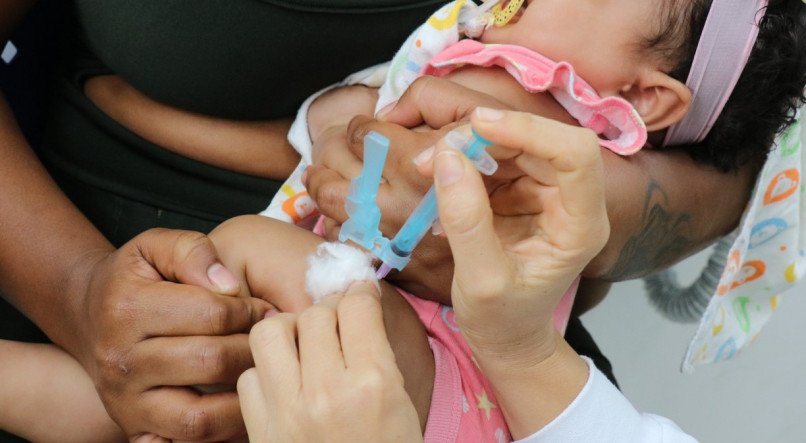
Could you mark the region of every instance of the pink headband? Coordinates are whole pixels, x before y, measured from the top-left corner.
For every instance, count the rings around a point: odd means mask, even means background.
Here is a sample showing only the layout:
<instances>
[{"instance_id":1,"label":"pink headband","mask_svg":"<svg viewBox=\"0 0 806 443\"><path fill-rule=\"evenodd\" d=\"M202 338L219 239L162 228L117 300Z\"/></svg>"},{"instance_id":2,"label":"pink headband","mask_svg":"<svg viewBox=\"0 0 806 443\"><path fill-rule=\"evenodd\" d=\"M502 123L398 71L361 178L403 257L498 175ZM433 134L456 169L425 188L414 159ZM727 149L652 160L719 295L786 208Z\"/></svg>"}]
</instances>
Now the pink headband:
<instances>
[{"instance_id":1,"label":"pink headband","mask_svg":"<svg viewBox=\"0 0 806 443\"><path fill-rule=\"evenodd\" d=\"M758 23L763 15L762 10L767 6L767 0L713 0L693 61L691 70L686 84L692 92L693 98L690 109L681 121L671 127L667 132L663 145L677 145L701 142L708 134L727 102L746 64L758 34Z\"/></svg>"}]
</instances>

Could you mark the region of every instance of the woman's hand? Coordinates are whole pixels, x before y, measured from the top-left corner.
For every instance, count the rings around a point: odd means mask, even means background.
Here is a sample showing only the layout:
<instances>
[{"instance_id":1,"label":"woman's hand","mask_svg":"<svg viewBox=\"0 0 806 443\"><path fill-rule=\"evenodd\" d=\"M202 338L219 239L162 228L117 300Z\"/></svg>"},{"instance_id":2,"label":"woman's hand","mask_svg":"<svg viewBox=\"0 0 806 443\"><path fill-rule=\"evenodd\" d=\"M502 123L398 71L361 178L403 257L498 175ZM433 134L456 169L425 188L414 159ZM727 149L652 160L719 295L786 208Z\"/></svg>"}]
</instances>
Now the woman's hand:
<instances>
[{"instance_id":1,"label":"woman's hand","mask_svg":"<svg viewBox=\"0 0 806 443\"><path fill-rule=\"evenodd\" d=\"M515 359L524 354L537 359L536 349L544 349L545 356L554 352L553 312L561 297L586 265L608 241L609 229L603 187L603 167L596 135L591 131L529 114L477 108L472 117L473 126L479 134L493 142L499 159L505 159L523 173L518 181L528 181L531 188L535 211L511 216L494 215L481 177L467 158L441 142L437 145L431 171L426 161L422 169L434 175L442 226L446 233L454 256L455 268L452 285L452 295L457 321L475 352L495 354L505 359Z\"/></svg>"},{"instance_id":2,"label":"woman's hand","mask_svg":"<svg viewBox=\"0 0 806 443\"><path fill-rule=\"evenodd\" d=\"M558 302L574 279L607 242L609 227L604 197L602 161L596 135L591 131L524 113L477 108L472 117L473 129L496 145L499 158L506 158L525 173L519 180L530 180L536 211L507 217L494 216L484 183L472 163L463 155L441 142L437 145L432 163L441 223L450 243L455 263L452 287L453 304L457 322L481 369L490 380L514 438L522 438L533 433L558 416L578 395L587 378L587 367L554 330L552 318Z\"/></svg>"},{"instance_id":3,"label":"woman's hand","mask_svg":"<svg viewBox=\"0 0 806 443\"><path fill-rule=\"evenodd\" d=\"M4 194L0 201L0 292L55 342L78 360L92 379L107 411L131 439L148 432L179 440L224 440L244 433L236 394L228 393L203 396L183 386L203 384L234 383L251 362L246 331L262 317L269 306L259 299L239 299L225 294L237 293L237 281L219 264L215 250L203 234L172 230L149 230L116 250L63 194L22 136L5 101L0 97L0 188ZM21 8L32 1L7 3Z\"/></svg>"},{"instance_id":4,"label":"woman's hand","mask_svg":"<svg viewBox=\"0 0 806 443\"><path fill-rule=\"evenodd\" d=\"M385 332L377 288L368 283L356 283L342 296L333 296L297 315L278 314L256 325L249 336L256 367L245 372L238 381L238 391L250 441L255 442L285 441L292 442L408 442L423 441L417 413L403 386L403 381Z\"/></svg>"},{"instance_id":5,"label":"woman's hand","mask_svg":"<svg viewBox=\"0 0 806 443\"><path fill-rule=\"evenodd\" d=\"M76 355L93 379L108 412L130 438L138 437L140 441L189 440L221 440L240 435L244 429L235 392L202 395L188 386L210 384L234 384L241 373L251 365L247 334L252 325L262 319L269 305L260 299L234 297L239 288L234 276L219 263L213 244L203 234L186 231L154 229L141 234L92 266L83 313L84 322L79 320L82 351Z\"/></svg>"}]
</instances>

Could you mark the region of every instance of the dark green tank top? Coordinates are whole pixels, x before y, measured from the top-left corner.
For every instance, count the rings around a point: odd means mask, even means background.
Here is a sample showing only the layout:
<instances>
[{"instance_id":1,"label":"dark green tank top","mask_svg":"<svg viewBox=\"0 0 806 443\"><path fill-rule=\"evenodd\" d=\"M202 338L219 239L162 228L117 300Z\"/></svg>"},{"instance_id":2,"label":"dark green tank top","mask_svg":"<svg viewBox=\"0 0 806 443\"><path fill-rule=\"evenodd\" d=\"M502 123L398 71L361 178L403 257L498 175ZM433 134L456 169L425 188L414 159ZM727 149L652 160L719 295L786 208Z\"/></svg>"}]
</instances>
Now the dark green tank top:
<instances>
[{"instance_id":1,"label":"dark green tank top","mask_svg":"<svg viewBox=\"0 0 806 443\"><path fill-rule=\"evenodd\" d=\"M291 115L307 95L358 70L390 59L407 35L445 0L76 0L78 20L84 31L89 48L107 67L156 100L195 112L229 118L248 119L274 118Z\"/></svg>"},{"instance_id":2,"label":"dark green tank top","mask_svg":"<svg viewBox=\"0 0 806 443\"><path fill-rule=\"evenodd\" d=\"M139 202L214 221L263 210L281 183L219 169L175 154L143 140L104 115L82 94L82 82L91 75L117 73L146 95L158 101L193 112L233 119L268 119L292 116L306 96L358 70L390 59L405 39L443 0L74 0L73 18L66 41L71 41L53 105L47 141L40 154L58 180L70 180Z\"/></svg>"}]
</instances>

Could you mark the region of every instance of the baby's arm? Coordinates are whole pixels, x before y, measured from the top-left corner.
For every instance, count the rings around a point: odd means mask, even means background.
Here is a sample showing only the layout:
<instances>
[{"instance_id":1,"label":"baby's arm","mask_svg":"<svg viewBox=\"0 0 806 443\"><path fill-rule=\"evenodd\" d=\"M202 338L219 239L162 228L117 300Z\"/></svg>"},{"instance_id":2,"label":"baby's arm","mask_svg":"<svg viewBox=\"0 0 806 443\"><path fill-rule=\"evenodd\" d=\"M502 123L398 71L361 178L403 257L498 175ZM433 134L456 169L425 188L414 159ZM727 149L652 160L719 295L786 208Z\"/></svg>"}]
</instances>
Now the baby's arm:
<instances>
[{"instance_id":1,"label":"baby's arm","mask_svg":"<svg viewBox=\"0 0 806 443\"><path fill-rule=\"evenodd\" d=\"M81 365L65 352L53 345L24 343L0 340L0 424L0 428L32 441L89 442L125 441L125 435L107 414L90 378Z\"/></svg>"},{"instance_id":2,"label":"baby's arm","mask_svg":"<svg viewBox=\"0 0 806 443\"><path fill-rule=\"evenodd\" d=\"M266 300L282 312L300 312L311 305L311 299L305 294L304 279L307 268L306 257L313 252L322 239L310 232L293 225L258 215L246 215L227 220L208 235L215 245L222 263L240 280L241 291L239 295L256 297Z\"/></svg>"},{"instance_id":3,"label":"baby's arm","mask_svg":"<svg viewBox=\"0 0 806 443\"><path fill-rule=\"evenodd\" d=\"M300 312L312 304L304 289L304 277L308 266L306 258L324 240L311 232L293 225L262 216L248 215L234 218L223 223L208 235L215 245L222 263L240 280L242 290L240 295L259 297L273 304L281 312ZM384 323L389 341L396 356L397 364L404 378L405 389L412 399L424 426L429 410L434 377L434 361L424 328L417 315L411 307L396 290L385 282L381 282Z\"/></svg>"}]
</instances>

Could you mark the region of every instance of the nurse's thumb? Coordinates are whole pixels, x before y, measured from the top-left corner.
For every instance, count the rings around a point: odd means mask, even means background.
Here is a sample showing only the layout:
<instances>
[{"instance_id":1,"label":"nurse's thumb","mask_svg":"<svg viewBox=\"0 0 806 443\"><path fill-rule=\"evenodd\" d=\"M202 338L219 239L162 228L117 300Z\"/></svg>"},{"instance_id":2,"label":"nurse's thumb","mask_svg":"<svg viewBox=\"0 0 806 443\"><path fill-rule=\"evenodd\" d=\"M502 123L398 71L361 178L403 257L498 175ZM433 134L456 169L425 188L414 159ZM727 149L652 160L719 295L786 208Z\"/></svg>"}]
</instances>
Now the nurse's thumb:
<instances>
[{"instance_id":1,"label":"nurse's thumb","mask_svg":"<svg viewBox=\"0 0 806 443\"><path fill-rule=\"evenodd\" d=\"M440 221L447 236L453 254L455 265L455 280L463 285L484 279L486 275L500 275L501 268L506 262L502 248L494 230L492 213L488 196L480 174L466 156L441 142L437 146L434 158L434 176Z\"/></svg>"}]
</instances>

